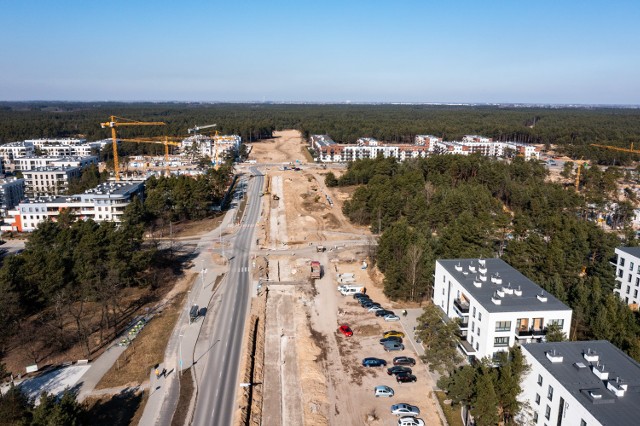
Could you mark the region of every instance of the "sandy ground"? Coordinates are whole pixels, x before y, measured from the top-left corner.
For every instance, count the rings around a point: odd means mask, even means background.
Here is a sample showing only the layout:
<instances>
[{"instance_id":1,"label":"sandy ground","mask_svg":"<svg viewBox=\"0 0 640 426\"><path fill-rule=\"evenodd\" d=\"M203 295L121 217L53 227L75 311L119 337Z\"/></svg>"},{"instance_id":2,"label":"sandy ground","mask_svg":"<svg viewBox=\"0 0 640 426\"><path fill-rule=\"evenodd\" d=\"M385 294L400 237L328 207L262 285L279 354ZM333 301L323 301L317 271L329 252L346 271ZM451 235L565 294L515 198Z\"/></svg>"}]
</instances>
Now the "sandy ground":
<instances>
[{"instance_id":1,"label":"sandy ground","mask_svg":"<svg viewBox=\"0 0 640 426\"><path fill-rule=\"evenodd\" d=\"M422 363L415 366L418 383L397 384L394 377L387 375L386 369L361 367L362 358L371 356L384 358L390 365L394 356L406 355L418 358L407 342L407 350L386 354L378 342L385 330L400 329L399 323L388 323L363 309L350 297L343 297L337 292L335 279L338 272L354 272L358 283L366 286L373 299L398 312L403 308L390 303L382 294L380 274L361 269L362 261L367 260L368 249L366 243L372 238L368 229L352 226L342 213L342 204L353 192L353 188L328 189L324 184L324 175L330 170L310 164L300 163L301 171L283 170L277 166L267 166L270 185L265 185L264 212L257 234L263 252L256 259L256 275L270 279L269 289L273 292L268 299L265 344L265 396L263 408L263 424L346 425L378 425L395 424L397 418L389 413L393 403L405 402L418 405L427 424L441 424L431 391L434 385ZM295 162L304 146L302 139L293 132L278 132L278 138L263 144L254 144L252 155L258 162L269 163ZM311 285L308 277L310 260L320 260L325 276ZM374 398L373 388L378 385L390 385L397 393L393 398ZM348 339L337 332L338 325L348 323L354 330L354 336ZM314 246L321 244L328 248L327 252L317 253ZM296 395L288 393L293 388Z\"/></svg>"}]
</instances>

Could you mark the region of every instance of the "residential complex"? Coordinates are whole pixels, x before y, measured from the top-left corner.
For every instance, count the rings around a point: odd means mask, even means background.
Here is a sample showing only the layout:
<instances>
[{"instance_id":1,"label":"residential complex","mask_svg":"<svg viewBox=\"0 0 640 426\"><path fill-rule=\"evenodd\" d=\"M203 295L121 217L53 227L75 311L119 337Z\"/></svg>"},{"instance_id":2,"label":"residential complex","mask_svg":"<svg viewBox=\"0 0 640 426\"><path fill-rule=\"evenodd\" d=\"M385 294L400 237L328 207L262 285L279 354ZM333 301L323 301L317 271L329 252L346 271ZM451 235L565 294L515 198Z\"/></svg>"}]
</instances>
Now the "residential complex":
<instances>
[{"instance_id":1,"label":"residential complex","mask_svg":"<svg viewBox=\"0 0 640 426\"><path fill-rule=\"evenodd\" d=\"M3 231L28 232L35 230L40 223L48 219L55 221L63 210L71 211L80 220L92 219L97 222L109 221L119 223L126 207L132 200L134 196L142 197L144 189L144 183L139 181L118 183L112 182L102 184L84 193L70 196L48 197L42 197L21 202L16 209L9 211L9 217L6 221L6 225L0 228Z\"/></svg>"},{"instance_id":2,"label":"residential complex","mask_svg":"<svg viewBox=\"0 0 640 426\"><path fill-rule=\"evenodd\" d=\"M207 156L215 162L217 158L219 162L224 161L224 157L229 153L233 153L238 152L242 141L241 137L237 135L218 135L211 137L200 135L195 135L183 139L181 143L181 150L184 155L189 156L202 158Z\"/></svg>"},{"instance_id":3,"label":"residential complex","mask_svg":"<svg viewBox=\"0 0 640 426\"><path fill-rule=\"evenodd\" d=\"M34 155L35 152L33 143L21 142L12 142L0 146L0 154L3 159L3 171L13 172L15 170L14 165L14 159Z\"/></svg>"},{"instance_id":4,"label":"residential complex","mask_svg":"<svg viewBox=\"0 0 640 426\"><path fill-rule=\"evenodd\" d=\"M622 247L614 249L617 257L616 265L616 281L620 285L613 290L626 304L631 305L632 309L637 309L639 304L640 298L638 294L640 287L640 247Z\"/></svg>"},{"instance_id":5,"label":"residential complex","mask_svg":"<svg viewBox=\"0 0 640 426\"><path fill-rule=\"evenodd\" d=\"M82 172L82 168L78 166L71 166L63 167L43 167L23 172L26 185L26 195L31 198L44 196L65 194L68 189L70 181L75 178L79 178Z\"/></svg>"},{"instance_id":6,"label":"residential complex","mask_svg":"<svg viewBox=\"0 0 640 426\"><path fill-rule=\"evenodd\" d=\"M533 344L522 345L522 352L530 368L521 385L523 390L518 399L529 404L522 417L522 424L571 426L592 426L601 425L634 426L640 423L640 365L608 341L580 341Z\"/></svg>"},{"instance_id":7,"label":"residential complex","mask_svg":"<svg viewBox=\"0 0 640 426\"><path fill-rule=\"evenodd\" d=\"M568 337L572 314L571 309L506 263L500 259L455 259L436 261L433 302L442 309L449 318L459 319L462 337L459 347L469 360L486 357L493 357L497 352L504 351L515 344L544 341L547 327L551 324L557 324Z\"/></svg>"},{"instance_id":8,"label":"residential complex","mask_svg":"<svg viewBox=\"0 0 640 426\"><path fill-rule=\"evenodd\" d=\"M24 198L25 188L25 184L24 179L19 179L11 176L10 178L0 179L0 214L6 215L8 210L12 209Z\"/></svg>"},{"instance_id":9,"label":"residential complex","mask_svg":"<svg viewBox=\"0 0 640 426\"><path fill-rule=\"evenodd\" d=\"M21 171L21 172L34 170L45 167L79 167L84 168L92 165L98 165L98 157L93 155L83 156L72 156L68 157L60 156L39 156L32 155L14 159L14 171Z\"/></svg>"},{"instance_id":10,"label":"residential complex","mask_svg":"<svg viewBox=\"0 0 640 426\"><path fill-rule=\"evenodd\" d=\"M464 136L462 141L444 141L440 138L430 135L419 135L415 137L414 144L384 144L373 138L360 138L356 144L337 144L329 137L325 135L312 135L310 139L311 145L318 155L317 160L321 162L348 162L368 158L375 158L380 155L385 158L392 157L402 161L412 158L422 158L434 154L449 154L468 155L476 153L486 156L503 157L510 155L521 156L527 160L540 158L540 148L533 145L516 142L497 142L489 138L473 135Z\"/></svg>"}]
</instances>

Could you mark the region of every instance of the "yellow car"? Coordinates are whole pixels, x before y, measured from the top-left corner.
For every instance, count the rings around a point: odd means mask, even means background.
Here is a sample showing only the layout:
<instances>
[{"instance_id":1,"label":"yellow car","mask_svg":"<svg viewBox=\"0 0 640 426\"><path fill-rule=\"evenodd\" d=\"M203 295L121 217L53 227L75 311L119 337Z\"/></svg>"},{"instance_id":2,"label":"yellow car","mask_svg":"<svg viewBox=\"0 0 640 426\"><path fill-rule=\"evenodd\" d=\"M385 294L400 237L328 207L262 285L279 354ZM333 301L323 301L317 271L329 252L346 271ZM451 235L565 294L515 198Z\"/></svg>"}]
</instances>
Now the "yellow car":
<instances>
[{"instance_id":1,"label":"yellow car","mask_svg":"<svg viewBox=\"0 0 640 426\"><path fill-rule=\"evenodd\" d=\"M405 336L406 335L402 332L393 330L384 333L383 338L393 337L397 337L404 338Z\"/></svg>"}]
</instances>

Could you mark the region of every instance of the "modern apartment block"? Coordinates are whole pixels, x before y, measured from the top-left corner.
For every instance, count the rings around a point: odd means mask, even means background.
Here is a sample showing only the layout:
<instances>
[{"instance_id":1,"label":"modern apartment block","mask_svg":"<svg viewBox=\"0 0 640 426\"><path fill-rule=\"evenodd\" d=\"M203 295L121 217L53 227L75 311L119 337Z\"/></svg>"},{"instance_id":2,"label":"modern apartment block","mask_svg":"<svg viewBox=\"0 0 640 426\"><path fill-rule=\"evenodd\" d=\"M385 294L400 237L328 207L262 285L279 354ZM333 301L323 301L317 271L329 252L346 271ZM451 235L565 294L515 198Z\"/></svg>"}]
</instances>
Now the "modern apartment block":
<instances>
[{"instance_id":1,"label":"modern apartment block","mask_svg":"<svg viewBox=\"0 0 640 426\"><path fill-rule=\"evenodd\" d=\"M3 159L3 170L10 172L14 172L14 167L13 160L17 158L33 155L35 151L33 143L21 142L12 142L0 146L0 154Z\"/></svg>"},{"instance_id":2,"label":"modern apartment block","mask_svg":"<svg viewBox=\"0 0 640 426\"><path fill-rule=\"evenodd\" d=\"M98 157L94 156L74 156L70 157L56 156L38 156L32 155L14 159L13 163L14 167L14 171L29 171L45 167L79 167L84 168L93 164L98 165Z\"/></svg>"},{"instance_id":3,"label":"modern apartment block","mask_svg":"<svg viewBox=\"0 0 640 426\"><path fill-rule=\"evenodd\" d=\"M181 152L187 156L192 155L195 157L210 157L213 161L217 157L221 162L223 158L229 152L238 152L243 139L237 135L219 135L211 137L200 135L195 135L183 139L181 143Z\"/></svg>"},{"instance_id":4,"label":"modern apartment block","mask_svg":"<svg viewBox=\"0 0 640 426\"><path fill-rule=\"evenodd\" d=\"M97 222L110 221L120 223L126 207L132 200L134 196L142 197L144 189L144 182L127 182L121 183L107 182L83 193L70 196L51 197L44 197L19 203L16 209L9 211L10 218L5 221L7 225L1 227L1 231L30 232L36 229L38 224L48 219L56 221L61 211L68 210L81 220L92 219Z\"/></svg>"},{"instance_id":5,"label":"modern apartment block","mask_svg":"<svg viewBox=\"0 0 640 426\"><path fill-rule=\"evenodd\" d=\"M24 179L18 179L14 177L10 178L0 179L0 213L5 217L9 209L13 209L19 202L23 200L25 192L25 183Z\"/></svg>"},{"instance_id":6,"label":"modern apartment block","mask_svg":"<svg viewBox=\"0 0 640 426\"><path fill-rule=\"evenodd\" d=\"M640 298L638 294L640 289L640 247L622 247L614 249L617 257L616 264L616 281L619 285L614 290L623 301L634 309L637 309L640 302Z\"/></svg>"},{"instance_id":7,"label":"modern apartment block","mask_svg":"<svg viewBox=\"0 0 640 426\"><path fill-rule=\"evenodd\" d=\"M78 166L74 167L47 167L37 168L23 173L26 185L26 195L31 198L53 195L65 194L68 189L70 180L81 177L82 168Z\"/></svg>"},{"instance_id":8,"label":"modern apartment block","mask_svg":"<svg viewBox=\"0 0 640 426\"><path fill-rule=\"evenodd\" d=\"M608 341L577 341L522 345L522 352L530 368L521 385L523 390L519 397L520 401L527 402L529 407L525 409L521 419L521 424L572 426L594 426L601 425L634 426L640 423L640 365Z\"/></svg>"},{"instance_id":9,"label":"modern apartment block","mask_svg":"<svg viewBox=\"0 0 640 426\"><path fill-rule=\"evenodd\" d=\"M547 327L551 324L558 324L565 334L569 335L572 313L571 309L501 259L455 259L436 261L433 303L440 307L449 318L459 318L462 337L459 348L471 361L475 358L492 357L498 352L505 351L516 343L520 344L544 341Z\"/></svg>"}]
</instances>

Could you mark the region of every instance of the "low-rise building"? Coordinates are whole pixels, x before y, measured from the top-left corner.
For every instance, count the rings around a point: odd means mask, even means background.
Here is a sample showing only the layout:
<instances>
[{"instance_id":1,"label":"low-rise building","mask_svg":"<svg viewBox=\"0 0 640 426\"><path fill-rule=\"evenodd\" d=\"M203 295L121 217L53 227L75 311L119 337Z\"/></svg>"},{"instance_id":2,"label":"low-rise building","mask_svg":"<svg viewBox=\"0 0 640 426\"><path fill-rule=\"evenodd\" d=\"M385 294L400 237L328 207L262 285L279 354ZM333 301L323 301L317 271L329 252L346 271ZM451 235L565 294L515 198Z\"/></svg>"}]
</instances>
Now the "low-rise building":
<instances>
[{"instance_id":1,"label":"low-rise building","mask_svg":"<svg viewBox=\"0 0 640 426\"><path fill-rule=\"evenodd\" d=\"M5 221L6 225L1 227L1 231L30 232L36 229L39 224L48 219L55 221L62 211L67 210L81 220L92 219L97 222L109 221L119 223L122 219L126 206L132 201L134 196L143 197L144 182L107 182L83 193L69 196L43 197L19 203L16 209L9 211L9 218Z\"/></svg>"},{"instance_id":2,"label":"low-rise building","mask_svg":"<svg viewBox=\"0 0 640 426\"><path fill-rule=\"evenodd\" d=\"M460 342L460 349L470 361L477 358L494 357L498 351L506 351L515 344L544 341L547 327L552 324L557 324L568 337L571 322L572 310L567 306L516 270L501 259L454 259L436 261L433 301L449 318L459 319L462 338Z\"/></svg>"},{"instance_id":3,"label":"low-rise building","mask_svg":"<svg viewBox=\"0 0 640 426\"><path fill-rule=\"evenodd\" d=\"M640 289L640 247L620 247L615 249L616 258L616 266L615 279L618 284L614 291L624 302L632 307L632 309L637 309L640 303L639 291Z\"/></svg>"},{"instance_id":4,"label":"low-rise building","mask_svg":"<svg viewBox=\"0 0 640 426\"><path fill-rule=\"evenodd\" d=\"M25 171L23 174L25 180L27 197L32 198L53 195L58 195L66 193L68 189L70 180L81 177L82 168L78 166L71 166L69 167L47 167L37 168L33 170Z\"/></svg>"},{"instance_id":5,"label":"low-rise building","mask_svg":"<svg viewBox=\"0 0 640 426\"><path fill-rule=\"evenodd\" d=\"M522 352L530 369L521 384L523 390L518 399L528 405L521 415L521 424L572 426L597 426L601 425L632 426L639 424L640 412L640 364L607 341L579 341L577 342L560 342L522 345Z\"/></svg>"},{"instance_id":6,"label":"low-rise building","mask_svg":"<svg viewBox=\"0 0 640 426\"><path fill-rule=\"evenodd\" d=\"M72 156L68 157L56 156L38 156L32 155L19 158L13 159L14 171L21 171L21 172L33 170L45 167L79 167L84 168L89 166L98 164L98 157L90 155L88 156Z\"/></svg>"},{"instance_id":7,"label":"low-rise building","mask_svg":"<svg viewBox=\"0 0 640 426\"><path fill-rule=\"evenodd\" d=\"M8 211L16 206L19 202L23 200L25 192L25 183L24 179L19 179L11 176L10 178L0 179L0 213L4 216L6 216Z\"/></svg>"}]
</instances>

